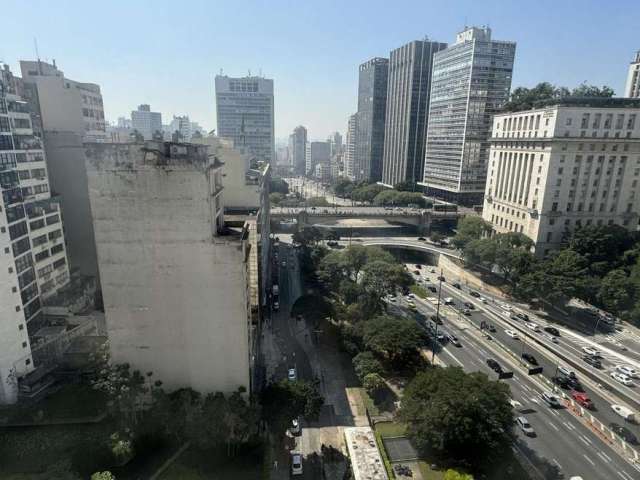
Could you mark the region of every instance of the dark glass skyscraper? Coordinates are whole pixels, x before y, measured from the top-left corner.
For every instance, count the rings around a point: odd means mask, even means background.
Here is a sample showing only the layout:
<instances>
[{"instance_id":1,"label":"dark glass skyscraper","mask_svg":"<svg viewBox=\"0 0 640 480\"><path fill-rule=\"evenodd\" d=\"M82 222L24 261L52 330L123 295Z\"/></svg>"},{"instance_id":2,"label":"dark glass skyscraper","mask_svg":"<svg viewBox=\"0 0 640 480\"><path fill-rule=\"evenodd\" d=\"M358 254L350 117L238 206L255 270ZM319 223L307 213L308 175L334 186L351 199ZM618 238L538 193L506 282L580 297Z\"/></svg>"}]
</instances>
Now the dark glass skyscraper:
<instances>
[{"instance_id":1,"label":"dark glass skyscraper","mask_svg":"<svg viewBox=\"0 0 640 480\"><path fill-rule=\"evenodd\" d=\"M392 186L403 181L417 182L422 178L430 88L431 72L434 54L446 48L448 44L418 39L390 52L388 86L385 119L385 126L382 183Z\"/></svg>"},{"instance_id":2,"label":"dark glass skyscraper","mask_svg":"<svg viewBox=\"0 0 640 480\"><path fill-rule=\"evenodd\" d=\"M353 169L353 175L356 180L381 181L382 177L382 165L384 142L386 104L387 98L387 87L389 63L389 59L376 57L360 65L359 70L358 103L358 122L356 148Z\"/></svg>"}]
</instances>

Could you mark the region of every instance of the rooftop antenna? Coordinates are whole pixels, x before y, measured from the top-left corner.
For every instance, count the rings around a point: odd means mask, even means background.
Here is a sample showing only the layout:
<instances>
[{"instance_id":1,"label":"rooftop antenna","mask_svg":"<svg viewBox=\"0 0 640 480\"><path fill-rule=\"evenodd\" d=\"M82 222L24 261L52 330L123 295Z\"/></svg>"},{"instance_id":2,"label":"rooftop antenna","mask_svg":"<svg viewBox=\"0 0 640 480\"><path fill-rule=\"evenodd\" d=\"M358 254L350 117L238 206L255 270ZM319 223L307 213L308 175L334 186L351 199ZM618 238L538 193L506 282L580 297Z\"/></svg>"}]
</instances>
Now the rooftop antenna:
<instances>
[{"instance_id":1,"label":"rooftop antenna","mask_svg":"<svg viewBox=\"0 0 640 480\"><path fill-rule=\"evenodd\" d=\"M34 37L34 45L36 56L38 63L40 60L39 52L38 48L37 39L38 38Z\"/></svg>"},{"instance_id":2,"label":"rooftop antenna","mask_svg":"<svg viewBox=\"0 0 640 480\"><path fill-rule=\"evenodd\" d=\"M248 72L248 76L251 77L251 71L249 68Z\"/></svg>"}]
</instances>

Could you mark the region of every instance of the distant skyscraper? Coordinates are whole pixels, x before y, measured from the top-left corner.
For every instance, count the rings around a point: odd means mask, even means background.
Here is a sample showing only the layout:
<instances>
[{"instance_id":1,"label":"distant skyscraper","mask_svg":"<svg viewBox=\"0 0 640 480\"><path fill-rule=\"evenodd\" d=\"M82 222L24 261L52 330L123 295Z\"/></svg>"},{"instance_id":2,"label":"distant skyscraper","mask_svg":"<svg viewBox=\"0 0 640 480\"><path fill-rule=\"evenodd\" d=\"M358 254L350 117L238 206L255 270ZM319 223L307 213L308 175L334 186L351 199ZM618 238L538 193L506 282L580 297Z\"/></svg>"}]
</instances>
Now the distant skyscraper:
<instances>
[{"instance_id":1,"label":"distant skyscraper","mask_svg":"<svg viewBox=\"0 0 640 480\"><path fill-rule=\"evenodd\" d=\"M382 165L384 142L386 104L387 98L387 87L389 67L389 60L385 58L374 58L360 65L359 70L358 103L358 129L354 163L354 173L357 180L382 181Z\"/></svg>"},{"instance_id":2,"label":"distant skyscraper","mask_svg":"<svg viewBox=\"0 0 640 480\"><path fill-rule=\"evenodd\" d=\"M172 140L175 132L179 132L179 138L176 140L183 142L188 142L191 140L192 130L191 131L192 124L189 119L188 115L180 116L174 116L172 121L170 125L170 129L172 136Z\"/></svg>"},{"instance_id":3,"label":"distant skyscraper","mask_svg":"<svg viewBox=\"0 0 640 480\"><path fill-rule=\"evenodd\" d=\"M422 179L424 155L425 135L427 122L432 64L435 53L447 47L446 43L423 41L413 41L392 51L390 55L388 87L386 107L382 183L392 186L403 181L411 181L416 182Z\"/></svg>"},{"instance_id":4,"label":"distant skyscraper","mask_svg":"<svg viewBox=\"0 0 640 480\"><path fill-rule=\"evenodd\" d=\"M306 128L302 126L297 126L289 137L289 153L290 161L297 175L302 175L306 173L306 154L307 132Z\"/></svg>"},{"instance_id":5,"label":"distant skyscraper","mask_svg":"<svg viewBox=\"0 0 640 480\"><path fill-rule=\"evenodd\" d=\"M358 114L354 114L349 117L347 131L344 158L344 172L347 177L353 180L361 180L364 176L364 172L355 172L355 160L357 140L358 122Z\"/></svg>"},{"instance_id":6,"label":"distant skyscraper","mask_svg":"<svg viewBox=\"0 0 640 480\"><path fill-rule=\"evenodd\" d=\"M311 142L307 142L305 154L305 166L307 174L314 175L316 166L320 163L329 165L330 161L330 142Z\"/></svg>"},{"instance_id":7,"label":"distant skyscraper","mask_svg":"<svg viewBox=\"0 0 640 480\"><path fill-rule=\"evenodd\" d=\"M629 70L626 84L625 93L625 97L637 98L640 97L640 50L636 54L634 61L630 63Z\"/></svg>"},{"instance_id":8,"label":"distant skyscraper","mask_svg":"<svg viewBox=\"0 0 640 480\"><path fill-rule=\"evenodd\" d=\"M343 142L342 135L336 131L329 136L327 140L330 144L330 153L331 157L336 155L342 153L343 147Z\"/></svg>"},{"instance_id":9,"label":"distant skyscraper","mask_svg":"<svg viewBox=\"0 0 640 480\"><path fill-rule=\"evenodd\" d=\"M143 104L138 106L137 110L131 112L131 120L132 128L142 134L145 140L150 140L156 132L163 133L161 113L159 112L152 112L149 104Z\"/></svg>"},{"instance_id":10,"label":"distant skyscraper","mask_svg":"<svg viewBox=\"0 0 640 480\"><path fill-rule=\"evenodd\" d=\"M427 193L453 201L469 204L481 204L485 188L492 116L499 111L509 96L516 45L512 42L491 40L491 31L488 27L482 28L471 27L458 34L455 44L443 51L436 53L434 57L424 176L424 184L427 188Z\"/></svg>"},{"instance_id":11,"label":"distant skyscraper","mask_svg":"<svg viewBox=\"0 0 640 480\"><path fill-rule=\"evenodd\" d=\"M221 137L231 138L236 146L246 146L248 150L260 160L272 163L275 159L274 118L274 103L273 80L260 77L250 77L234 78L218 75L215 79L215 84L217 119L217 134Z\"/></svg>"}]
</instances>

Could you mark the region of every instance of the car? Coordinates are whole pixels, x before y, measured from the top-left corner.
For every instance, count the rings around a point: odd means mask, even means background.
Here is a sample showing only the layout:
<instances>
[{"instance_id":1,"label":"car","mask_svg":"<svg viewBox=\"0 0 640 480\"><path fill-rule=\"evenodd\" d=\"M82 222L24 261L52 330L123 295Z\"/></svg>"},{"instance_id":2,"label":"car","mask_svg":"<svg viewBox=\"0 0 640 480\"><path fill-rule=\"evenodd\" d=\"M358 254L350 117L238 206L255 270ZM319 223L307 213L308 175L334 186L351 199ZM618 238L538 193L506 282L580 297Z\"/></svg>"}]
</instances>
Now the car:
<instances>
[{"instance_id":1,"label":"car","mask_svg":"<svg viewBox=\"0 0 640 480\"><path fill-rule=\"evenodd\" d=\"M469 291L469 295L470 295L476 298L480 298L480 294L478 292L474 291Z\"/></svg>"},{"instance_id":2,"label":"car","mask_svg":"<svg viewBox=\"0 0 640 480\"><path fill-rule=\"evenodd\" d=\"M431 285L430 285L426 287L428 288L427 289L433 293L436 293L437 292L437 288L435 286Z\"/></svg>"},{"instance_id":3,"label":"car","mask_svg":"<svg viewBox=\"0 0 640 480\"><path fill-rule=\"evenodd\" d=\"M558 340L556 336L549 334L545 335L545 337L554 343L558 343Z\"/></svg>"},{"instance_id":4,"label":"car","mask_svg":"<svg viewBox=\"0 0 640 480\"><path fill-rule=\"evenodd\" d=\"M598 358L588 355L586 355L582 357L582 358L584 362L589 364L598 369L602 368L602 364L600 360Z\"/></svg>"},{"instance_id":5,"label":"car","mask_svg":"<svg viewBox=\"0 0 640 480\"><path fill-rule=\"evenodd\" d=\"M388 298L388 301L393 302L391 303L396 302L397 299L395 295L390 295L386 298Z\"/></svg>"},{"instance_id":6,"label":"car","mask_svg":"<svg viewBox=\"0 0 640 480\"><path fill-rule=\"evenodd\" d=\"M558 369L559 372L563 375L567 377L576 378L576 373L572 370L567 367L563 366L559 366Z\"/></svg>"},{"instance_id":7,"label":"car","mask_svg":"<svg viewBox=\"0 0 640 480\"><path fill-rule=\"evenodd\" d=\"M416 305L412 302L409 302L408 304L408 308L411 310L417 310L417 309Z\"/></svg>"},{"instance_id":8,"label":"car","mask_svg":"<svg viewBox=\"0 0 640 480\"><path fill-rule=\"evenodd\" d=\"M529 363L533 365L538 365L537 359L531 354L526 352L524 353L522 353L521 357Z\"/></svg>"},{"instance_id":9,"label":"car","mask_svg":"<svg viewBox=\"0 0 640 480\"><path fill-rule=\"evenodd\" d=\"M438 276L437 279L438 280L442 282L445 282L446 281L444 276Z\"/></svg>"},{"instance_id":10,"label":"car","mask_svg":"<svg viewBox=\"0 0 640 480\"><path fill-rule=\"evenodd\" d=\"M302 457L303 456L299 453L292 453L291 458L291 472L292 476L298 476L303 474Z\"/></svg>"},{"instance_id":11,"label":"car","mask_svg":"<svg viewBox=\"0 0 640 480\"><path fill-rule=\"evenodd\" d=\"M590 409L590 410L594 408L594 406L591 400L586 393L575 390L571 392L571 397L580 405L585 408Z\"/></svg>"},{"instance_id":12,"label":"car","mask_svg":"<svg viewBox=\"0 0 640 480\"><path fill-rule=\"evenodd\" d=\"M456 283L458 282L452 284L452 285L454 288L461 289L461 287L460 283Z\"/></svg>"},{"instance_id":13,"label":"car","mask_svg":"<svg viewBox=\"0 0 640 480\"><path fill-rule=\"evenodd\" d=\"M465 303L463 305L467 308L471 310L475 309L475 306L470 302L464 302Z\"/></svg>"},{"instance_id":14,"label":"car","mask_svg":"<svg viewBox=\"0 0 640 480\"><path fill-rule=\"evenodd\" d=\"M439 325L443 325L443 322L441 317L437 315L432 315L428 318L434 322Z\"/></svg>"},{"instance_id":15,"label":"car","mask_svg":"<svg viewBox=\"0 0 640 480\"><path fill-rule=\"evenodd\" d=\"M296 418L291 421L291 426L289 427L289 431L291 435L295 436L301 434L301 428L300 424L299 419Z\"/></svg>"},{"instance_id":16,"label":"car","mask_svg":"<svg viewBox=\"0 0 640 480\"><path fill-rule=\"evenodd\" d=\"M273 304L273 310L277 312L278 310L279 312L279 301L274 301Z\"/></svg>"},{"instance_id":17,"label":"car","mask_svg":"<svg viewBox=\"0 0 640 480\"><path fill-rule=\"evenodd\" d=\"M486 360L487 365L493 370L498 373L502 373L503 370L499 363L495 360L490 358Z\"/></svg>"},{"instance_id":18,"label":"car","mask_svg":"<svg viewBox=\"0 0 640 480\"><path fill-rule=\"evenodd\" d=\"M487 304L488 303L488 299L482 296L480 296L479 299L483 304Z\"/></svg>"},{"instance_id":19,"label":"car","mask_svg":"<svg viewBox=\"0 0 640 480\"><path fill-rule=\"evenodd\" d=\"M467 309L463 309L462 312L465 316L471 316L471 312L470 309L466 308Z\"/></svg>"},{"instance_id":20,"label":"car","mask_svg":"<svg viewBox=\"0 0 640 480\"><path fill-rule=\"evenodd\" d=\"M296 381L297 379L297 373L295 368L292 368L288 369L288 380L291 381Z\"/></svg>"},{"instance_id":21,"label":"car","mask_svg":"<svg viewBox=\"0 0 640 480\"><path fill-rule=\"evenodd\" d=\"M531 322L527 321L525 324L527 328L528 328L534 331L535 332L539 332L540 330L539 325L533 322Z\"/></svg>"},{"instance_id":22,"label":"car","mask_svg":"<svg viewBox=\"0 0 640 480\"><path fill-rule=\"evenodd\" d=\"M436 270L433 268L431 268L430 271L430 273L436 273Z\"/></svg>"},{"instance_id":23,"label":"car","mask_svg":"<svg viewBox=\"0 0 640 480\"><path fill-rule=\"evenodd\" d=\"M633 385L633 383L630 377L624 374L614 371L615 372L611 372L610 376L615 380L625 385L625 386L629 386Z\"/></svg>"},{"instance_id":24,"label":"car","mask_svg":"<svg viewBox=\"0 0 640 480\"><path fill-rule=\"evenodd\" d=\"M569 381L569 377L564 376L560 375L561 376L555 376L551 378L552 382L557 385L564 389L569 389L570 387Z\"/></svg>"},{"instance_id":25,"label":"car","mask_svg":"<svg viewBox=\"0 0 640 480\"><path fill-rule=\"evenodd\" d=\"M443 299L445 300L444 301L445 305L454 305L454 299L451 297L447 297Z\"/></svg>"},{"instance_id":26,"label":"car","mask_svg":"<svg viewBox=\"0 0 640 480\"><path fill-rule=\"evenodd\" d=\"M627 365L617 365L615 368L616 371L629 377L634 378L638 378L639 375L637 371L631 367Z\"/></svg>"},{"instance_id":27,"label":"car","mask_svg":"<svg viewBox=\"0 0 640 480\"><path fill-rule=\"evenodd\" d=\"M443 344L447 342L447 335L446 337L443 333L439 333L436 335L436 339L438 342Z\"/></svg>"},{"instance_id":28,"label":"car","mask_svg":"<svg viewBox=\"0 0 640 480\"><path fill-rule=\"evenodd\" d=\"M415 297L416 297L414 293L411 293L407 294L407 297L411 299L415 299Z\"/></svg>"},{"instance_id":29,"label":"car","mask_svg":"<svg viewBox=\"0 0 640 480\"><path fill-rule=\"evenodd\" d=\"M610 423L609 428L619 436L626 442L633 445L638 445L638 439L630 430L623 426L616 423Z\"/></svg>"},{"instance_id":30,"label":"car","mask_svg":"<svg viewBox=\"0 0 640 480\"><path fill-rule=\"evenodd\" d=\"M596 357L600 356L600 352L596 349L590 346L583 346L582 349L582 351L591 356Z\"/></svg>"},{"instance_id":31,"label":"car","mask_svg":"<svg viewBox=\"0 0 640 480\"><path fill-rule=\"evenodd\" d=\"M420 271L418 270L414 270L413 273L414 275L419 276L420 276Z\"/></svg>"},{"instance_id":32,"label":"car","mask_svg":"<svg viewBox=\"0 0 640 480\"><path fill-rule=\"evenodd\" d=\"M534 436L536 435L535 431L531 426L525 417L521 416L516 419L516 422L522 431L526 436Z\"/></svg>"},{"instance_id":33,"label":"car","mask_svg":"<svg viewBox=\"0 0 640 480\"><path fill-rule=\"evenodd\" d=\"M420 270L421 268L422 270L422 264L415 264L415 268Z\"/></svg>"},{"instance_id":34,"label":"car","mask_svg":"<svg viewBox=\"0 0 640 480\"><path fill-rule=\"evenodd\" d=\"M528 315L524 313L519 312L515 314L517 318L526 322L529 321L529 317Z\"/></svg>"},{"instance_id":35,"label":"car","mask_svg":"<svg viewBox=\"0 0 640 480\"><path fill-rule=\"evenodd\" d=\"M623 405L611 404L611 408L615 413L623 418L627 421L636 423L635 413L629 408Z\"/></svg>"},{"instance_id":36,"label":"car","mask_svg":"<svg viewBox=\"0 0 640 480\"><path fill-rule=\"evenodd\" d=\"M418 239L416 240L421 241L426 241L426 238L422 237L418 237Z\"/></svg>"},{"instance_id":37,"label":"car","mask_svg":"<svg viewBox=\"0 0 640 480\"><path fill-rule=\"evenodd\" d=\"M561 406L561 404L559 398L552 392L543 392L541 396L541 397L549 406L553 408L557 408Z\"/></svg>"},{"instance_id":38,"label":"car","mask_svg":"<svg viewBox=\"0 0 640 480\"><path fill-rule=\"evenodd\" d=\"M331 241L327 241L327 245L330 247L334 248L338 246L339 245L337 241L333 240L329 240Z\"/></svg>"},{"instance_id":39,"label":"car","mask_svg":"<svg viewBox=\"0 0 640 480\"><path fill-rule=\"evenodd\" d=\"M558 329L554 327L550 326L546 326L543 328L545 332L549 333L554 336L560 336L560 333Z\"/></svg>"},{"instance_id":40,"label":"car","mask_svg":"<svg viewBox=\"0 0 640 480\"><path fill-rule=\"evenodd\" d=\"M512 310L512 306L508 304L504 303L502 303L498 306L504 310L510 312Z\"/></svg>"},{"instance_id":41,"label":"car","mask_svg":"<svg viewBox=\"0 0 640 480\"><path fill-rule=\"evenodd\" d=\"M286 260L283 260L281 264L282 267L286 267L287 265L287 264Z\"/></svg>"},{"instance_id":42,"label":"car","mask_svg":"<svg viewBox=\"0 0 640 480\"><path fill-rule=\"evenodd\" d=\"M496 329L494 325L489 323L487 327L490 332L495 333L496 331Z\"/></svg>"},{"instance_id":43,"label":"car","mask_svg":"<svg viewBox=\"0 0 640 480\"><path fill-rule=\"evenodd\" d=\"M461 347L461 344L456 336L450 333L447 333L446 336L448 341L452 344L457 347Z\"/></svg>"},{"instance_id":44,"label":"car","mask_svg":"<svg viewBox=\"0 0 640 480\"><path fill-rule=\"evenodd\" d=\"M505 330L505 332L508 336L514 339L519 339L519 337L518 333L512 330L508 329Z\"/></svg>"}]
</instances>

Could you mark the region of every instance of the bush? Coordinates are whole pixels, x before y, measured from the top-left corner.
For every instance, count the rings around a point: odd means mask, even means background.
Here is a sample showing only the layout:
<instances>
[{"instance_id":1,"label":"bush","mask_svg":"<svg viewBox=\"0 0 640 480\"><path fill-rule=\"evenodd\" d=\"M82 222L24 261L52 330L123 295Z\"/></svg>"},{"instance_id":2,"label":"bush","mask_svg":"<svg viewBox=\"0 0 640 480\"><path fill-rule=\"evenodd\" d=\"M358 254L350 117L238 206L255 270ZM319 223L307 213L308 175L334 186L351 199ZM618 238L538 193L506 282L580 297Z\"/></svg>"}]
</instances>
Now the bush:
<instances>
[{"instance_id":1,"label":"bush","mask_svg":"<svg viewBox=\"0 0 640 480\"><path fill-rule=\"evenodd\" d=\"M383 367L380 361L375 357L373 353L369 351L365 351L357 354L352 360L355 372L359 379L363 382L366 376L372 374L382 374L384 371Z\"/></svg>"}]
</instances>

